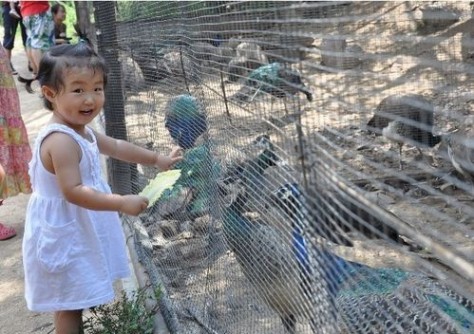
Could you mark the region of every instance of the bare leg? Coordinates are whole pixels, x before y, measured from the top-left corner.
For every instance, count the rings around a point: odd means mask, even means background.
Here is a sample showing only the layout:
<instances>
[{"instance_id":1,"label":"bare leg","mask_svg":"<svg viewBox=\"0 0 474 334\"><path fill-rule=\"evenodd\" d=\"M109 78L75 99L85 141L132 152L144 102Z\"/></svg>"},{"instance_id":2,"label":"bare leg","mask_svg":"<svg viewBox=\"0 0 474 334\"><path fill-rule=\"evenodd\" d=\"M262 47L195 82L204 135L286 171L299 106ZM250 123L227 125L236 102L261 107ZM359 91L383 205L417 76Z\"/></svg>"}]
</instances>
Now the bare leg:
<instances>
[{"instance_id":1,"label":"bare leg","mask_svg":"<svg viewBox=\"0 0 474 334\"><path fill-rule=\"evenodd\" d=\"M39 67L39 63L41 59L42 55L42 51L40 49L26 48L26 52L28 59L28 66L32 68L31 69L33 73L33 78L24 78L20 76L18 78L19 81L25 83L25 87L26 91L30 93L34 93L34 92L31 86L32 82L36 80L36 76L38 72Z\"/></svg>"},{"instance_id":2,"label":"bare leg","mask_svg":"<svg viewBox=\"0 0 474 334\"><path fill-rule=\"evenodd\" d=\"M5 49L7 56L9 61L11 62L11 60L12 50Z\"/></svg>"},{"instance_id":3,"label":"bare leg","mask_svg":"<svg viewBox=\"0 0 474 334\"><path fill-rule=\"evenodd\" d=\"M17 74L17 73L14 68L11 61L12 54L12 50L9 50L5 49L7 56L7 57L9 61L9 65L12 71L12 74Z\"/></svg>"},{"instance_id":4,"label":"bare leg","mask_svg":"<svg viewBox=\"0 0 474 334\"><path fill-rule=\"evenodd\" d=\"M83 333L82 312L82 310L74 310L72 311L58 311L54 313L55 333L58 334L79 334Z\"/></svg>"},{"instance_id":5,"label":"bare leg","mask_svg":"<svg viewBox=\"0 0 474 334\"><path fill-rule=\"evenodd\" d=\"M30 63L33 70L33 73L36 75L38 73L39 65L43 52L39 49L27 48L27 53L28 59Z\"/></svg>"},{"instance_id":6,"label":"bare leg","mask_svg":"<svg viewBox=\"0 0 474 334\"><path fill-rule=\"evenodd\" d=\"M33 70L35 70L33 66L32 55L31 48L27 47L25 51L26 51L26 55L27 55L28 62Z\"/></svg>"}]
</instances>

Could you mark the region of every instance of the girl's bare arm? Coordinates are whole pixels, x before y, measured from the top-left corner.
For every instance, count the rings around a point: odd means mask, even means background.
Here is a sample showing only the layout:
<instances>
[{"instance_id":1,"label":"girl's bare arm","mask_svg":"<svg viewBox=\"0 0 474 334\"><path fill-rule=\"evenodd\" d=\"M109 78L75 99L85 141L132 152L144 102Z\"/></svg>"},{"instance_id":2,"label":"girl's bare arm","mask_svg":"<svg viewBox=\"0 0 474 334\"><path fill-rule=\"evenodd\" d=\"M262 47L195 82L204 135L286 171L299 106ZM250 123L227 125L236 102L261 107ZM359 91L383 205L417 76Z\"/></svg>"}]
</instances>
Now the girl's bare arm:
<instances>
[{"instance_id":1,"label":"girl's bare arm","mask_svg":"<svg viewBox=\"0 0 474 334\"><path fill-rule=\"evenodd\" d=\"M43 142L41 148L41 159L45 168L52 173L55 174L62 192L67 201L77 205L91 210L110 211L118 211L133 215L137 214L144 210L147 206L148 202L146 198L135 195L129 195L123 196L115 194L109 194L100 192L90 187L83 185L79 165L81 158L81 150L78 144L68 135L61 133L52 133Z\"/></svg>"},{"instance_id":2,"label":"girl's bare arm","mask_svg":"<svg viewBox=\"0 0 474 334\"><path fill-rule=\"evenodd\" d=\"M182 153L180 148L173 149L168 156L159 154L155 152L138 146L123 140L118 140L105 135L95 132L99 147L101 153L116 159L124 161L157 167L162 170L167 170L173 166L174 164L182 159Z\"/></svg>"}]
</instances>

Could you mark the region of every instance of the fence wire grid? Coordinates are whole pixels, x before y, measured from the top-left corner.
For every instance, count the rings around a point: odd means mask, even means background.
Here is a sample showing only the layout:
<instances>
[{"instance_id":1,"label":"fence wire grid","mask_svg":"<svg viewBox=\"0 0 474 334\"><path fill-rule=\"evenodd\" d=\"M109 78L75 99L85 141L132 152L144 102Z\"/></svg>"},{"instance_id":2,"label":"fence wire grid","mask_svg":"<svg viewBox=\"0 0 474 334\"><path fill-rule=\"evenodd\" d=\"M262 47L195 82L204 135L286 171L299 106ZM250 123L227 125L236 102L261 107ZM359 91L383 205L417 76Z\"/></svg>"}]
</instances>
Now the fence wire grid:
<instances>
[{"instance_id":1,"label":"fence wire grid","mask_svg":"<svg viewBox=\"0 0 474 334\"><path fill-rule=\"evenodd\" d=\"M170 333L474 333L473 283L474 171L473 19L471 2L431 2L195 1L98 2L93 3L99 51L111 65L104 118L107 133L166 154L173 144L185 149L185 159L176 166L183 172L176 185L137 219L122 217L134 227L136 249L155 286L163 290L160 308ZM110 161L109 177L115 191L138 193L159 170Z\"/></svg>"}]
</instances>

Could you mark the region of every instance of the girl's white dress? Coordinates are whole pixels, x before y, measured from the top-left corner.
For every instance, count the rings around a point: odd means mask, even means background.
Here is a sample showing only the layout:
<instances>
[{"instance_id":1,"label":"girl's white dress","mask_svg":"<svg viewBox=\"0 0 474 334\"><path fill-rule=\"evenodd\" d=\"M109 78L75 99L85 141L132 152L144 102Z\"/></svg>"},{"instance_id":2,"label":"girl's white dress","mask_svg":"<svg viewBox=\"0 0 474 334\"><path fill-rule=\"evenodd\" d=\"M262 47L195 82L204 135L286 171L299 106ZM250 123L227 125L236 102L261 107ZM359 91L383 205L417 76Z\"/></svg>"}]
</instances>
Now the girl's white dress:
<instances>
[{"instance_id":1,"label":"girl's white dress","mask_svg":"<svg viewBox=\"0 0 474 334\"><path fill-rule=\"evenodd\" d=\"M60 124L52 124L43 129L38 135L29 169L33 191L28 204L23 242L23 258L25 278L25 296L28 308L33 311L79 310L110 302L114 297L113 281L128 276L129 270L124 235L118 213L110 211L92 211L70 203L64 197L60 190L55 176L45 169L40 159L40 147L45 137L54 132L61 132L69 135L79 144L82 150L80 169L83 184L101 192L110 193L111 191L101 174L98 145L92 130L87 128L88 134L92 141L87 140L68 127Z\"/></svg>"}]
</instances>

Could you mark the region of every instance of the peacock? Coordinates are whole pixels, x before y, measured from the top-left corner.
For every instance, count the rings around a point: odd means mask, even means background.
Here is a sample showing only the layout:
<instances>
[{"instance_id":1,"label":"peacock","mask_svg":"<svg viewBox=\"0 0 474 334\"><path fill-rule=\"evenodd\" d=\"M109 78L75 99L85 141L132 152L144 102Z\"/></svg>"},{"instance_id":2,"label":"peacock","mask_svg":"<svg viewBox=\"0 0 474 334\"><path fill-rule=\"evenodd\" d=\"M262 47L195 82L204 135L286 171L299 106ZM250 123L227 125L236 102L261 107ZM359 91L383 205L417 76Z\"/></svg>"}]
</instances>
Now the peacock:
<instances>
[{"instance_id":1,"label":"peacock","mask_svg":"<svg viewBox=\"0 0 474 334\"><path fill-rule=\"evenodd\" d=\"M299 199L306 210L316 213L322 223L315 227L315 231L322 237L336 244L347 246L353 246L352 238L346 233L356 231L371 239L383 237L405 246L408 245L397 230L389 226L376 217L370 214L356 198L350 199L334 193L324 193L318 192L309 201L301 195ZM269 196L269 187L265 173L268 168L276 166L281 162L281 158L276 154L274 145L267 134L258 136L253 142L264 150L256 157L230 167L224 175L223 184L239 183L244 187L250 200L250 204L246 204L250 212L252 207L258 211L261 205L265 205ZM337 225L337 230L333 227Z\"/></svg>"},{"instance_id":2,"label":"peacock","mask_svg":"<svg viewBox=\"0 0 474 334\"><path fill-rule=\"evenodd\" d=\"M231 97L232 100L246 102L252 102L256 95L260 93L267 93L279 98L284 98L289 96L293 96L299 92L302 92L306 97L308 101L313 101L313 95L304 84L299 73L295 70L285 67L282 63L274 62L269 64L261 66L254 70L248 75L242 88Z\"/></svg>"},{"instance_id":3,"label":"peacock","mask_svg":"<svg viewBox=\"0 0 474 334\"><path fill-rule=\"evenodd\" d=\"M446 140L448 148L448 155L453 166L465 179L472 183L474 180L474 115L470 115L465 119L458 130L446 136Z\"/></svg>"},{"instance_id":4,"label":"peacock","mask_svg":"<svg viewBox=\"0 0 474 334\"><path fill-rule=\"evenodd\" d=\"M288 333L296 333L296 322L298 317L309 318L313 333L327 333L319 330L323 326L335 321L329 321L335 314L331 315L330 296L321 275L319 280L314 279L315 285L311 281L310 269L305 254L299 252L306 246L295 241L292 246L291 236L285 235L271 225L258 223L248 219L244 214L248 197L245 192L240 192L231 204L223 210L223 234L239 265L244 275L254 288L256 292L267 305L278 314ZM334 329L328 333L338 333Z\"/></svg>"},{"instance_id":5,"label":"peacock","mask_svg":"<svg viewBox=\"0 0 474 334\"><path fill-rule=\"evenodd\" d=\"M193 219L209 213L209 206L212 200L211 197L215 189L211 188L217 183L213 182L220 174L221 164L211 155L209 144L203 144L188 150L183 154L183 159L175 165L175 168L181 170L181 175L173 187L165 192L156 205L164 204L167 201L179 200L183 202L180 212L170 212L168 215L184 214L187 218ZM185 199L181 194L186 194ZM219 190L218 185L216 189Z\"/></svg>"},{"instance_id":6,"label":"peacock","mask_svg":"<svg viewBox=\"0 0 474 334\"><path fill-rule=\"evenodd\" d=\"M274 148L267 135L263 135L257 137L254 141L255 145L262 147L263 151L256 157L248 160L241 164L236 164L230 167L221 179L221 164L213 156L210 150L209 143L199 145L185 151L182 161L178 162L174 167L181 170L181 175L172 189L166 191L157 204L176 199L181 198L183 193L189 193L183 207L185 214L192 218L208 213L212 194L218 194L224 196L228 194L227 185L234 183L239 183L246 189L256 189L252 197L260 199L255 194L263 189L263 174L266 169L277 164L278 158L274 152ZM222 182L213 182L220 178Z\"/></svg>"},{"instance_id":7,"label":"peacock","mask_svg":"<svg viewBox=\"0 0 474 334\"><path fill-rule=\"evenodd\" d=\"M310 224L305 224L307 211L300 205L301 192L297 184L285 184L274 193L274 202L280 211L284 220L289 220L293 238L293 254L299 254L298 262L309 263L310 256L317 258L316 264L322 266L323 276L330 298L330 305L335 308L335 314L342 333L421 333L474 333L474 300L458 294L440 282L421 273L392 268L373 268L359 263L348 261L319 246L308 246L305 241L304 229L312 228ZM264 268L259 267L254 271L263 270L257 276L265 276ZM319 217L313 217L316 223ZM260 254L254 256L259 259ZM307 273L312 273L308 268Z\"/></svg>"},{"instance_id":8,"label":"peacock","mask_svg":"<svg viewBox=\"0 0 474 334\"><path fill-rule=\"evenodd\" d=\"M173 139L182 149L189 149L193 147L198 137L207 131L207 118L202 105L198 99L190 95L184 94L173 97L168 103L165 108L165 126Z\"/></svg>"},{"instance_id":9,"label":"peacock","mask_svg":"<svg viewBox=\"0 0 474 334\"><path fill-rule=\"evenodd\" d=\"M275 148L268 135L264 134L265 135L259 135L253 142L254 145L262 149L262 151L255 157L230 166L227 170L223 177L222 183L226 186L230 184L238 184L244 188L251 200L250 203L253 205L260 203L264 203L268 192L268 187L264 173L268 168L276 166L281 160L275 152Z\"/></svg>"},{"instance_id":10,"label":"peacock","mask_svg":"<svg viewBox=\"0 0 474 334\"><path fill-rule=\"evenodd\" d=\"M378 106L374 115L367 124L368 130L378 135L383 135L388 139L397 143L399 150L399 169L403 170L402 159L402 147L405 143L416 146L422 156L421 147L433 147L441 141L442 137L433 134L433 107L431 103L422 96L413 94L406 95L392 95L383 99Z\"/></svg>"}]
</instances>

